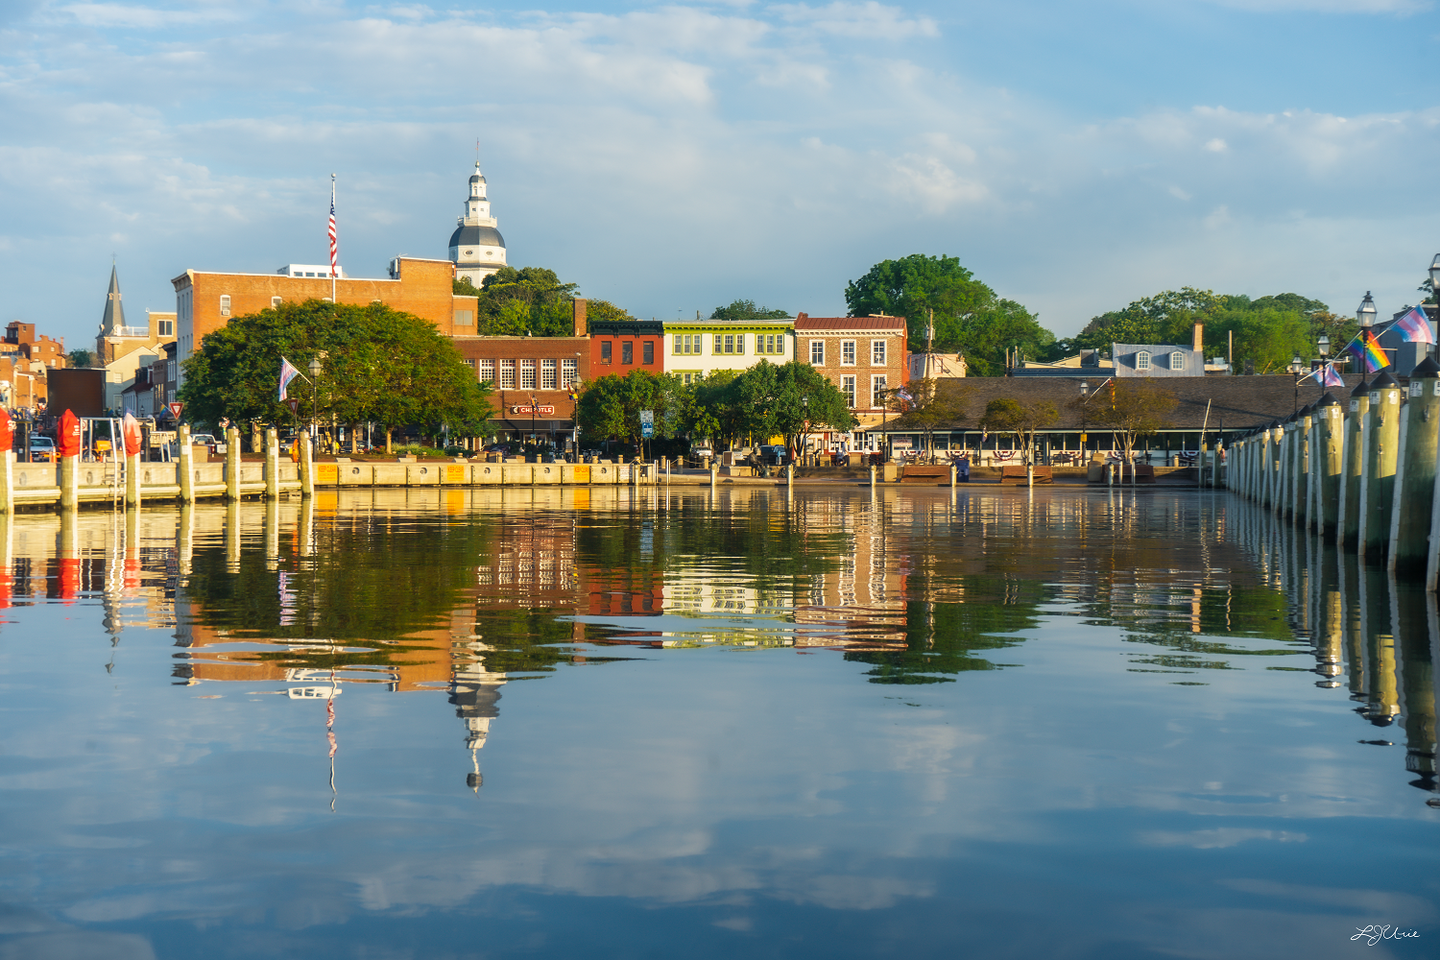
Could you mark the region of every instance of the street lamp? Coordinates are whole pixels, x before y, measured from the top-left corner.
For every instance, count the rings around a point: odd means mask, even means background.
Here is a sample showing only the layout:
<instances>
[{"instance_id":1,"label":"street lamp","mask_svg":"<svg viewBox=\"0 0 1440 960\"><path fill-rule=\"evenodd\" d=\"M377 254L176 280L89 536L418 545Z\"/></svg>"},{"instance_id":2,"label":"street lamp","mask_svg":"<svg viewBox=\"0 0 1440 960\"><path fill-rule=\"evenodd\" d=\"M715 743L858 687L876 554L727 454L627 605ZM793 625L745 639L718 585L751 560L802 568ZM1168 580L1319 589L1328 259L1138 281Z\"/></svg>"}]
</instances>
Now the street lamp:
<instances>
[{"instance_id":1,"label":"street lamp","mask_svg":"<svg viewBox=\"0 0 1440 960\"><path fill-rule=\"evenodd\" d=\"M312 396L312 414L311 435L312 443L317 443L317 453L318 451L317 435L318 415L318 380L323 370L323 364L318 354L310 360L308 367L311 376Z\"/></svg>"},{"instance_id":2,"label":"street lamp","mask_svg":"<svg viewBox=\"0 0 1440 960\"><path fill-rule=\"evenodd\" d=\"M1362 347L1368 352L1370 341L1370 330L1378 314L1370 292L1368 290L1357 311L1356 316L1361 328ZM1366 383L1366 378L1368 374L1368 360L1361 361L1362 385Z\"/></svg>"},{"instance_id":3,"label":"street lamp","mask_svg":"<svg viewBox=\"0 0 1440 960\"><path fill-rule=\"evenodd\" d=\"M800 450L799 452L802 458L808 454L808 429L809 425L808 412L808 407L809 399L808 394L802 396L801 400L802 404L802 421L804 428L801 439Z\"/></svg>"},{"instance_id":4,"label":"street lamp","mask_svg":"<svg viewBox=\"0 0 1440 960\"><path fill-rule=\"evenodd\" d=\"M1087 379L1083 379L1079 382L1080 406L1082 418L1082 429L1080 437L1080 458L1083 464L1086 458L1087 428L1088 399L1090 394L1090 387Z\"/></svg>"},{"instance_id":5,"label":"street lamp","mask_svg":"<svg viewBox=\"0 0 1440 960\"><path fill-rule=\"evenodd\" d=\"M1294 412L1298 413L1298 390L1299 376L1305 369L1305 363L1299 355L1295 354L1290 365L1287 368L1294 378Z\"/></svg>"}]
</instances>

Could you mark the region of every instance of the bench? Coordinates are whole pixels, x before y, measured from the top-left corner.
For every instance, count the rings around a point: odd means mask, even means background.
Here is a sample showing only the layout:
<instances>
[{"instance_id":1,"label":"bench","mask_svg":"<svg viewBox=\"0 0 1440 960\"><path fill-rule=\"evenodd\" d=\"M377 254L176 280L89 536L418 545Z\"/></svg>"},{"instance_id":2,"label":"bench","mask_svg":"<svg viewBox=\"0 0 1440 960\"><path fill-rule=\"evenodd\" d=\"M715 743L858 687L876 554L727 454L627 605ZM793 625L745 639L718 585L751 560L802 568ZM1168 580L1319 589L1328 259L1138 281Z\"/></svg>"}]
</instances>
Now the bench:
<instances>
[{"instance_id":1,"label":"bench","mask_svg":"<svg viewBox=\"0 0 1440 960\"><path fill-rule=\"evenodd\" d=\"M1027 467L1022 465L1003 465L1000 480L1001 484L1024 484L1028 482ZM1033 466L1034 483L1039 484L1053 484L1052 468L1047 466Z\"/></svg>"},{"instance_id":2,"label":"bench","mask_svg":"<svg viewBox=\"0 0 1440 960\"><path fill-rule=\"evenodd\" d=\"M1130 465L1106 464L1100 472L1099 479L1089 481L1103 483L1109 482L1106 476L1106 472L1113 472L1115 483L1127 484L1132 482L1133 471L1133 482L1137 484L1154 484L1156 480L1155 470L1153 466L1145 464Z\"/></svg>"},{"instance_id":3,"label":"bench","mask_svg":"<svg viewBox=\"0 0 1440 960\"><path fill-rule=\"evenodd\" d=\"M902 468L901 482L942 484L950 482L951 474L951 467L947 465L907 465Z\"/></svg>"}]
</instances>

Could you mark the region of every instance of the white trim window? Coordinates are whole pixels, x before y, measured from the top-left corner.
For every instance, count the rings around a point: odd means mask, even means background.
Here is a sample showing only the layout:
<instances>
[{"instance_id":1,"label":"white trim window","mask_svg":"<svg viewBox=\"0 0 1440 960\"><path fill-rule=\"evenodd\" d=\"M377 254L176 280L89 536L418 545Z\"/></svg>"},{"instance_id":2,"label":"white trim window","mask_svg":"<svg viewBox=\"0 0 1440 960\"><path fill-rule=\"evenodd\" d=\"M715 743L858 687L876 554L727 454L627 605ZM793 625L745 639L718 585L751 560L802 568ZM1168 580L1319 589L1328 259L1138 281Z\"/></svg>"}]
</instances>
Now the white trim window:
<instances>
[{"instance_id":1,"label":"white trim window","mask_svg":"<svg viewBox=\"0 0 1440 960\"><path fill-rule=\"evenodd\" d=\"M818 367L825 365L825 343L823 340L815 339L809 342L810 362L812 366Z\"/></svg>"},{"instance_id":2,"label":"white trim window","mask_svg":"<svg viewBox=\"0 0 1440 960\"><path fill-rule=\"evenodd\" d=\"M542 358L540 362L541 367L540 390L555 390L557 386L557 361L553 358Z\"/></svg>"},{"instance_id":3,"label":"white trim window","mask_svg":"<svg viewBox=\"0 0 1440 960\"><path fill-rule=\"evenodd\" d=\"M578 384L578 361L574 358L562 358L560 365L560 389L572 389Z\"/></svg>"},{"instance_id":4,"label":"white trim window","mask_svg":"<svg viewBox=\"0 0 1440 960\"><path fill-rule=\"evenodd\" d=\"M1148 370L1151 366L1151 352L1142 350L1136 353L1135 358L1135 368L1138 370Z\"/></svg>"},{"instance_id":5,"label":"white trim window","mask_svg":"<svg viewBox=\"0 0 1440 960\"><path fill-rule=\"evenodd\" d=\"M872 340L872 350L871 365L883 367L887 365L887 344L885 340Z\"/></svg>"},{"instance_id":6,"label":"white trim window","mask_svg":"<svg viewBox=\"0 0 1440 960\"><path fill-rule=\"evenodd\" d=\"M221 316L231 316L231 296L227 294L219 297L219 311Z\"/></svg>"},{"instance_id":7,"label":"white trim window","mask_svg":"<svg viewBox=\"0 0 1440 960\"><path fill-rule=\"evenodd\" d=\"M1175 351L1170 354L1169 363L1169 369L1173 371L1181 371L1185 369L1184 354L1180 351Z\"/></svg>"},{"instance_id":8,"label":"white trim window","mask_svg":"<svg viewBox=\"0 0 1440 960\"><path fill-rule=\"evenodd\" d=\"M855 366L857 362L856 340L841 340L840 361L840 365L845 366Z\"/></svg>"},{"instance_id":9,"label":"white trim window","mask_svg":"<svg viewBox=\"0 0 1440 960\"><path fill-rule=\"evenodd\" d=\"M848 409L854 409L856 406L856 377L852 375L841 377L841 392L845 396Z\"/></svg>"},{"instance_id":10,"label":"white trim window","mask_svg":"<svg viewBox=\"0 0 1440 960\"><path fill-rule=\"evenodd\" d=\"M745 334L714 334L714 355L745 355Z\"/></svg>"},{"instance_id":11,"label":"white trim window","mask_svg":"<svg viewBox=\"0 0 1440 960\"><path fill-rule=\"evenodd\" d=\"M674 355L700 355L702 346L702 334L675 334L673 340L674 345L673 350Z\"/></svg>"},{"instance_id":12,"label":"white trim window","mask_svg":"<svg viewBox=\"0 0 1440 960\"><path fill-rule=\"evenodd\" d=\"M279 308L282 302L282 298L278 296L272 296L271 301L271 308L274 309Z\"/></svg>"},{"instance_id":13,"label":"white trim window","mask_svg":"<svg viewBox=\"0 0 1440 960\"><path fill-rule=\"evenodd\" d=\"M871 380L871 409L883 407L884 402L884 396L887 389L887 375L872 375Z\"/></svg>"},{"instance_id":14,"label":"white trim window","mask_svg":"<svg viewBox=\"0 0 1440 960\"><path fill-rule=\"evenodd\" d=\"M484 382L495 383L495 359L481 359L478 361L477 378L479 382Z\"/></svg>"},{"instance_id":15,"label":"white trim window","mask_svg":"<svg viewBox=\"0 0 1440 960\"><path fill-rule=\"evenodd\" d=\"M516 370L516 361L513 359L503 359L499 361L499 389L508 390L515 388Z\"/></svg>"},{"instance_id":16,"label":"white trim window","mask_svg":"<svg viewBox=\"0 0 1440 960\"><path fill-rule=\"evenodd\" d=\"M520 382L519 387L523 390L534 390L536 387L536 361L533 359L523 359L519 361L520 373Z\"/></svg>"}]
</instances>

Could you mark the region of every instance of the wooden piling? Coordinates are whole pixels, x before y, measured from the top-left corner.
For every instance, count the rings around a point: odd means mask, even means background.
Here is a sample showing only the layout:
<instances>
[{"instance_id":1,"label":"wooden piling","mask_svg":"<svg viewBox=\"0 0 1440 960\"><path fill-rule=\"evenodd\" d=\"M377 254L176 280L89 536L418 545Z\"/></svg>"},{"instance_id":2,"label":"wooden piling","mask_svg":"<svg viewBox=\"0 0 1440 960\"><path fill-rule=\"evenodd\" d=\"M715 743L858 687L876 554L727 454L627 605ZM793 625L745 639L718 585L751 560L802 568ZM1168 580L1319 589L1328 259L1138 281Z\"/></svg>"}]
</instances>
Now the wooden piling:
<instances>
[{"instance_id":1,"label":"wooden piling","mask_svg":"<svg viewBox=\"0 0 1440 960\"><path fill-rule=\"evenodd\" d=\"M1350 394L1349 415L1345 422L1342 458L1342 472L1337 540L1344 550L1358 551L1359 524L1362 507L1362 476L1367 435L1369 387L1363 383Z\"/></svg>"},{"instance_id":2,"label":"wooden piling","mask_svg":"<svg viewBox=\"0 0 1440 960\"><path fill-rule=\"evenodd\" d=\"M1395 496L1395 473L1398 461L1398 443L1400 420L1400 387L1387 368L1371 386L1370 418L1374 428L1367 453L1367 471L1362 478L1365 496L1365 512L1362 516L1361 549L1366 559L1372 562L1382 562L1388 550L1391 514Z\"/></svg>"},{"instance_id":3,"label":"wooden piling","mask_svg":"<svg viewBox=\"0 0 1440 960\"><path fill-rule=\"evenodd\" d=\"M190 430L189 426L181 424L177 430L178 444L178 475L181 504L193 504L195 500L194 483L193 449L191 445Z\"/></svg>"},{"instance_id":4,"label":"wooden piling","mask_svg":"<svg viewBox=\"0 0 1440 960\"><path fill-rule=\"evenodd\" d=\"M1437 443L1440 437L1440 367L1432 358L1427 357L1412 370L1404 420L1405 440L1401 447L1396 479L1396 501L1392 514L1387 567L1398 576L1421 577L1426 571L1436 475Z\"/></svg>"},{"instance_id":5,"label":"wooden piling","mask_svg":"<svg viewBox=\"0 0 1440 960\"><path fill-rule=\"evenodd\" d=\"M1345 424L1342 405L1332 393L1327 392L1317 404L1318 411L1317 452L1312 459L1315 465L1313 482L1315 487L1315 531L1328 542L1336 542L1340 513L1340 497L1343 462L1342 458Z\"/></svg>"},{"instance_id":6,"label":"wooden piling","mask_svg":"<svg viewBox=\"0 0 1440 960\"><path fill-rule=\"evenodd\" d=\"M225 469L226 497L227 501L236 502L240 500L240 430L233 426L225 432L227 448Z\"/></svg>"}]
</instances>

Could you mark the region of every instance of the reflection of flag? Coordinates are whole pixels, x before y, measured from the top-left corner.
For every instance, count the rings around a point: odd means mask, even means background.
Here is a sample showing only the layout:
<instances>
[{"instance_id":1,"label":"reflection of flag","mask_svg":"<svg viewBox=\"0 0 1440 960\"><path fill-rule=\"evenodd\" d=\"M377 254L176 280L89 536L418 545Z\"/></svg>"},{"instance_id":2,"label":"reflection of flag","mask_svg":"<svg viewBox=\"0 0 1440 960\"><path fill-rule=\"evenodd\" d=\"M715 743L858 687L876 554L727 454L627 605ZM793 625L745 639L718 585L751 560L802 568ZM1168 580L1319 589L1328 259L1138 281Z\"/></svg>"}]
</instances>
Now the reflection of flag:
<instances>
[{"instance_id":1,"label":"reflection of flag","mask_svg":"<svg viewBox=\"0 0 1440 960\"><path fill-rule=\"evenodd\" d=\"M1389 365L1388 358L1375 339L1372 333L1367 330L1362 330L1356 339L1347 348L1357 359L1364 369L1365 374L1374 373Z\"/></svg>"},{"instance_id":2,"label":"reflection of flag","mask_svg":"<svg viewBox=\"0 0 1440 960\"><path fill-rule=\"evenodd\" d=\"M1430 327L1428 319L1420 308L1414 307L1396 322L1395 327L1407 342L1435 343L1435 337Z\"/></svg>"},{"instance_id":3,"label":"reflection of flag","mask_svg":"<svg viewBox=\"0 0 1440 960\"><path fill-rule=\"evenodd\" d=\"M287 359L282 356L282 367L280 372L279 387L279 401L284 402L287 398L287 390L289 383L297 376L299 376L299 371Z\"/></svg>"}]
</instances>

